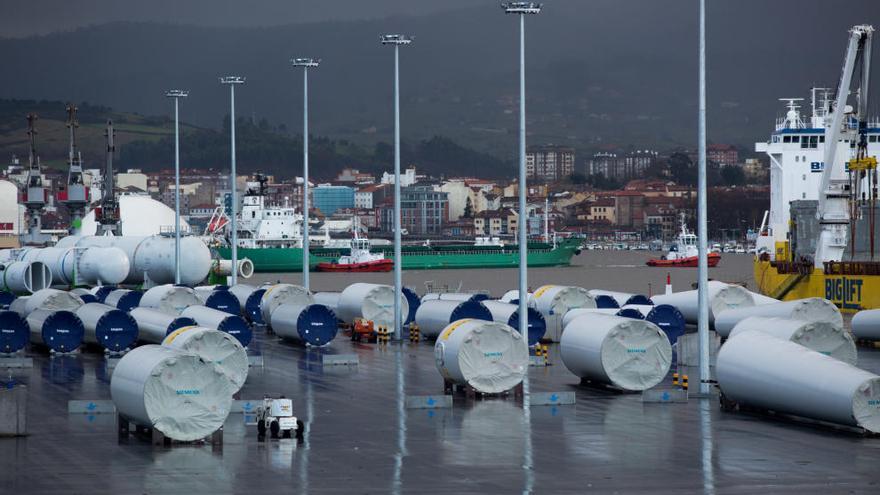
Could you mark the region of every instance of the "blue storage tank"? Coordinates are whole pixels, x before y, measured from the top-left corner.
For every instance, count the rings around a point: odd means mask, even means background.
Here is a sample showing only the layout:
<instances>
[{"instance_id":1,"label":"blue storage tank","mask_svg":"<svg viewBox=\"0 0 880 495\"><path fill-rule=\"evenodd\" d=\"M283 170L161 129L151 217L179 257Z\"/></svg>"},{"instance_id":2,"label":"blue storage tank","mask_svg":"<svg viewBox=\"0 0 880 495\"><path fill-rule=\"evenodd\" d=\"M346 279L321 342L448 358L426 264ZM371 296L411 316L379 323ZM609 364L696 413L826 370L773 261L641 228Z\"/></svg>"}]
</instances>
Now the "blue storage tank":
<instances>
[{"instance_id":1,"label":"blue storage tank","mask_svg":"<svg viewBox=\"0 0 880 495\"><path fill-rule=\"evenodd\" d=\"M675 344L678 338L684 334L686 329L686 321L684 315L676 307L666 304L653 305L654 306L645 318L646 320L651 322L658 326L667 336L671 344Z\"/></svg>"},{"instance_id":2,"label":"blue storage tank","mask_svg":"<svg viewBox=\"0 0 880 495\"><path fill-rule=\"evenodd\" d=\"M111 292L104 298L104 304L111 306L123 311L128 312L137 307L139 307L143 292L138 290L133 290L119 289Z\"/></svg>"},{"instance_id":3,"label":"blue storage tank","mask_svg":"<svg viewBox=\"0 0 880 495\"><path fill-rule=\"evenodd\" d=\"M619 310L616 314L616 316L641 320L646 318L642 313L642 312L637 309L633 308L626 308L626 307Z\"/></svg>"},{"instance_id":4,"label":"blue storage tank","mask_svg":"<svg viewBox=\"0 0 880 495\"><path fill-rule=\"evenodd\" d=\"M14 353L24 348L29 341L30 335L28 325L25 319L15 312L3 309L0 313L0 353Z\"/></svg>"},{"instance_id":5,"label":"blue storage tank","mask_svg":"<svg viewBox=\"0 0 880 495\"><path fill-rule=\"evenodd\" d=\"M31 312L26 319L30 332L30 341L35 344L45 345L51 350L57 352L71 352L79 348L83 341L85 331L82 321L73 312L65 310L53 310L40 308Z\"/></svg>"},{"instance_id":6,"label":"blue storage tank","mask_svg":"<svg viewBox=\"0 0 880 495\"><path fill-rule=\"evenodd\" d=\"M595 295L594 298L598 309L615 309L620 307L616 299L609 295L599 294L601 295Z\"/></svg>"},{"instance_id":7,"label":"blue storage tank","mask_svg":"<svg viewBox=\"0 0 880 495\"><path fill-rule=\"evenodd\" d=\"M16 299L16 295L6 291L0 291L0 310L5 310L9 309L10 304Z\"/></svg>"},{"instance_id":8,"label":"blue storage tank","mask_svg":"<svg viewBox=\"0 0 880 495\"><path fill-rule=\"evenodd\" d=\"M519 331L519 309L518 304L507 303L499 301L490 301L488 300L481 303L491 312L494 321L504 323ZM528 343L530 347L539 343L544 336L547 328L546 321L540 311L531 307L527 307Z\"/></svg>"},{"instance_id":9,"label":"blue storage tank","mask_svg":"<svg viewBox=\"0 0 880 495\"><path fill-rule=\"evenodd\" d=\"M99 303L91 303L80 306L76 311L76 316L81 320L85 330L84 338L85 342L98 345L112 352L120 352L134 345L138 337L138 325L135 319L126 312L108 305Z\"/></svg>"},{"instance_id":10,"label":"blue storage tank","mask_svg":"<svg viewBox=\"0 0 880 495\"><path fill-rule=\"evenodd\" d=\"M472 300L463 301L449 300L435 300L422 301L416 314L415 321L422 335L428 338L437 338L446 326L455 321L466 318L493 321L492 313L483 303Z\"/></svg>"},{"instance_id":11,"label":"blue storage tank","mask_svg":"<svg viewBox=\"0 0 880 495\"><path fill-rule=\"evenodd\" d=\"M313 304L304 306L292 304L281 304L274 309L271 315L272 328L275 333L282 338L312 346L323 346L328 344L336 337L338 329L338 321L333 311L326 306L318 304Z\"/></svg>"},{"instance_id":12,"label":"blue storage tank","mask_svg":"<svg viewBox=\"0 0 880 495\"><path fill-rule=\"evenodd\" d=\"M421 298L417 294L415 291L407 287L403 287L401 290L403 295L406 299L408 303L409 311L405 323L407 325L414 321L416 312L421 302Z\"/></svg>"},{"instance_id":13,"label":"blue storage tank","mask_svg":"<svg viewBox=\"0 0 880 495\"><path fill-rule=\"evenodd\" d=\"M92 294L96 297L97 301L103 303L108 294L118 288L115 286L108 285L104 286L96 287L92 289Z\"/></svg>"},{"instance_id":14,"label":"blue storage tank","mask_svg":"<svg viewBox=\"0 0 880 495\"><path fill-rule=\"evenodd\" d=\"M266 289L263 287L252 292L245 304L245 315L252 323L257 324L264 325L265 323L262 317L261 306L261 301Z\"/></svg>"},{"instance_id":15,"label":"blue storage tank","mask_svg":"<svg viewBox=\"0 0 880 495\"><path fill-rule=\"evenodd\" d=\"M210 308L215 309L234 315L241 315L240 303L235 295L231 292L227 290L218 290L216 289L208 295L204 301L204 305Z\"/></svg>"}]
</instances>

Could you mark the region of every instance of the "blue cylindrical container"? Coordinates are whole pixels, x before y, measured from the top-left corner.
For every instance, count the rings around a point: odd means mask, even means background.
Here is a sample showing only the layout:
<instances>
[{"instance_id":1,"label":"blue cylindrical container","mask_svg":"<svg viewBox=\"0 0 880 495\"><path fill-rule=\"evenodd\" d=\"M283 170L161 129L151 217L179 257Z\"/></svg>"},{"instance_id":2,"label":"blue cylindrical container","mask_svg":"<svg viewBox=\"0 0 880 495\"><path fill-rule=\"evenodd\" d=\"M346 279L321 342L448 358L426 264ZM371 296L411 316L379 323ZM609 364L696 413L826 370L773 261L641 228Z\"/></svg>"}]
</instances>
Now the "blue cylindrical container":
<instances>
[{"instance_id":1,"label":"blue cylindrical container","mask_svg":"<svg viewBox=\"0 0 880 495\"><path fill-rule=\"evenodd\" d=\"M675 344L680 336L684 335L686 328L686 321L684 315L676 307L666 304L660 304L654 306L645 318L646 320L651 322L658 326L667 336L671 344Z\"/></svg>"},{"instance_id":2,"label":"blue cylindrical container","mask_svg":"<svg viewBox=\"0 0 880 495\"><path fill-rule=\"evenodd\" d=\"M481 302L491 313L494 321L506 324L519 331L519 309L518 304L507 303L499 301L487 301ZM528 343L530 347L539 343L546 333L546 321L540 311L531 307L527 307Z\"/></svg>"},{"instance_id":3,"label":"blue cylindrical container","mask_svg":"<svg viewBox=\"0 0 880 495\"><path fill-rule=\"evenodd\" d=\"M138 337L138 325L135 319L126 312L108 305L99 303L81 305L76 311L76 315L82 321L85 330L84 341L90 344L96 344L111 352L120 352L134 345Z\"/></svg>"},{"instance_id":4,"label":"blue cylindrical container","mask_svg":"<svg viewBox=\"0 0 880 495\"><path fill-rule=\"evenodd\" d=\"M204 299L204 305L210 308L215 309L234 315L240 315L240 304L236 296L228 290L218 290L216 289Z\"/></svg>"},{"instance_id":5,"label":"blue cylindrical container","mask_svg":"<svg viewBox=\"0 0 880 495\"><path fill-rule=\"evenodd\" d=\"M407 317L405 323L407 325L415 320L415 315L418 308L421 302L421 298L417 295L415 291L407 287L403 287L401 291L403 295L407 300L409 309Z\"/></svg>"},{"instance_id":6,"label":"blue cylindrical container","mask_svg":"<svg viewBox=\"0 0 880 495\"><path fill-rule=\"evenodd\" d=\"M18 313L3 309L0 313L0 353L14 353L24 348L29 340L30 334L27 322Z\"/></svg>"},{"instance_id":7,"label":"blue cylindrical container","mask_svg":"<svg viewBox=\"0 0 880 495\"><path fill-rule=\"evenodd\" d=\"M633 308L621 308L616 314L616 316L635 319L646 319L642 312L637 309Z\"/></svg>"},{"instance_id":8,"label":"blue cylindrical container","mask_svg":"<svg viewBox=\"0 0 880 495\"><path fill-rule=\"evenodd\" d=\"M95 303L99 302L97 298L97 297L90 293L85 293L87 294L80 294L79 296L82 301L87 304L90 303Z\"/></svg>"},{"instance_id":9,"label":"blue cylindrical container","mask_svg":"<svg viewBox=\"0 0 880 495\"><path fill-rule=\"evenodd\" d=\"M448 300L435 300L423 301L417 312L415 320L422 335L429 338L437 338L440 334L450 323L464 318L489 321L493 321L492 313L483 303L471 300L464 301Z\"/></svg>"},{"instance_id":10,"label":"blue cylindrical container","mask_svg":"<svg viewBox=\"0 0 880 495\"><path fill-rule=\"evenodd\" d=\"M10 304L16 299L16 295L6 291L0 291L0 310L5 310L9 309Z\"/></svg>"},{"instance_id":11,"label":"blue cylindrical container","mask_svg":"<svg viewBox=\"0 0 880 495\"><path fill-rule=\"evenodd\" d=\"M615 309L620 307L616 299L609 295L599 294L601 295L595 295L594 298L596 303L596 307L600 309Z\"/></svg>"},{"instance_id":12,"label":"blue cylindrical container","mask_svg":"<svg viewBox=\"0 0 880 495\"><path fill-rule=\"evenodd\" d=\"M193 305L186 308L181 312L181 316L189 317L196 321L199 326L214 329L228 333L238 339L242 346L246 347L251 341L253 337L253 333L247 321L242 317L204 306Z\"/></svg>"},{"instance_id":13,"label":"blue cylindrical container","mask_svg":"<svg viewBox=\"0 0 880 495\"><path fill-rule=\"evenodd\" d=\"M273 331L282 338L313 346L323 346L329 344L336 336L338 329L338 323L335 313L324 305L314 304L304 306L292 304L281 304L273 310L271 317Z\"/></svg>"},{"instance_id":14,"label":"blue cylindrical container","mask_svg":"<svg viewBox=\"0 0 880 495\"><path fill-rule=\"evenodd\" d=\"M108 294L113 291L117 289L117 287L109 285L104 286L96 287L92 289L92 293L96 298L98 302L103 303Z\"/></svg>"},{"instance_id":15,"label":"blue cylindrical container","mask_svg":"<svg viewBox=\"0 0 880 495\"><path fill-rule=\"evenodd\" d=\"M51 350L57 352L71 352L79 348L83 341L85 331L82 321L73 312L65 310L53 310L40 308L31 312L26 318L30 331L30 342L47 346Z\"/></svg>"},{"instance_id":16,"label":"blue cylindrical container","mask_svg":"<svg viewBox=\"0 0 880 495\"><path fill-rule=\"evenodd\" d=\"M265 323L262 317L261 306L261 301L266 289L263 287L252 292L245 304L245 316L253 323L263 325Z\"/></svg>"},{"instance_id":17,"label":"blue cylindrical container","mask_svg":"<svg viewBox=\"0 0 880 495\"><path fill-rule=\"evenodd\" d=\"M104 299L104 304L114 307L125 312L129 312L140 305L140 302L143 296L143 292L136 290L118 289L109 293Z\"/></svg>"}]
</instances>

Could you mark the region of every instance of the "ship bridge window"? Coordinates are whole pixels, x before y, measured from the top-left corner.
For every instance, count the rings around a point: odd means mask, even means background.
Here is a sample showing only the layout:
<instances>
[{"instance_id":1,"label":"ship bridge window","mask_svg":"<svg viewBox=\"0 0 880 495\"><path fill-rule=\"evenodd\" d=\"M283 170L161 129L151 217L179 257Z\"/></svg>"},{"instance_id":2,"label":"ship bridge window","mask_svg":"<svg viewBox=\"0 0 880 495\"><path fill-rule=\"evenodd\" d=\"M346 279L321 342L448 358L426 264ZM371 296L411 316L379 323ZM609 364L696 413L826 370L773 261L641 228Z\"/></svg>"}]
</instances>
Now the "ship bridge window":
<instances>
[{"instance_id":1,"label":"ship bridge window","mask_svg":"<svg viewBox=\"0 0 880 495\"><path fill-rule=\"evenodd\" d=\"M878 135L869 135L868 137L868 141L871 142L877 142Z\"/></svg>"},{"instance_id":2,"label":"ship bridge window","mask_svg":"<svg viewBox=\"0 0 880 495\"><path fill-rule=\"evenodd\" d=\"M784 136L783 141L785 143L790 143L792 138L791 136Z\"/></svg>"},{"instance_id":3,"label":"ship bridge window","mask_svg":"<svg viewBox=\"0 0 880 495\"><path fill-rule=\"evenodd\" d=\"M823 135L821 136L819 136L819 142L821 143L825 143L825 136Z\"/></svg>"}]
</instances>

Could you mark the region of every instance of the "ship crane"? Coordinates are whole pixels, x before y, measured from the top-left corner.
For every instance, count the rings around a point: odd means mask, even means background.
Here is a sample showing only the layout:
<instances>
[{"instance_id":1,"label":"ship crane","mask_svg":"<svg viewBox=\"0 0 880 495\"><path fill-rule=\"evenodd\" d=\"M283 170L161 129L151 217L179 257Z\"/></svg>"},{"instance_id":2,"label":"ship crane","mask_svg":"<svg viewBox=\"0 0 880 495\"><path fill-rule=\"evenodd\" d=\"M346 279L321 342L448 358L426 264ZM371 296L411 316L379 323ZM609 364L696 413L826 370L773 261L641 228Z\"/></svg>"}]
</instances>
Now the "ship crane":
<instances>
[{"instance_id":1,"label":"ship crane","mask_svg":"<svg viewBox=\"0 0 880 495\"><path fill-rule=\"evenodd\" d=\"M28 212L28 231L24 239L26 244L45 244L49 239L42 234L41 216L46 203L46 190L43 184L41 165L36 149L36 134L35 123L38 117L32 113L27 115L29 144L29 161L25 192L25 206Z\"/></svg>"},{"instance_id":2,"label":"ship crane","mask_svg":"<svg viewBox=\"0 0 880 495\"><path fill-rule=\"evenodd\" d=\"M113 165L113 161L115 150L114 138L115 132L113 128L112 120L108 120L105 133L106 143L105 168L103 174L103 180L102 195L99 207L95 208L95 219L99 227L98 235L121 235L120 226L120 218L119 205L115 193L115 186Z\"/></svg>"},{"instance_id":3,"label":"ship crane","mask_svg":"<svg viewBox=\"0 0 880 495\"><path fill-rule=\"evenodd\" d=\"M815 267L823 268L825 262L842 261L848 239L854 250L854 226L850 224L856 220L860 203L870 199L872 213L877 181L877 158L867 156L867 116L871 61L871 45L874 28L868 25L858 25L851 28L844 65L835 98L830 100L825 125L825 146L824 163L817 214L820 232L813 262ZM851 92L852 81L857 72L857 66L861 68L857 91ZM871 199L863 197L861 185L867 179ZM850 94L856 95L858 105L855 109L847 104ZM872 222L871 243L873 257L873 226ZM841 140L846 146L839 147Z\"/></svg>"},{"instance_id":4,"label":"ship crane","mask_svg":"<svg viewBox=\"0 0 880 495\"><path fill-rule=\"evenodd\" d=\"M69 168L68 173L66 197L61 200L68 210L70 218L70 233L74 235L79 234L87 203L87 193L82 170L82 159L76 143L76 129L80 126L76 116L77 108L73 103L67 105L68 120L67 124L70 142L68 162Z\"/></svg>"}]
</instances>

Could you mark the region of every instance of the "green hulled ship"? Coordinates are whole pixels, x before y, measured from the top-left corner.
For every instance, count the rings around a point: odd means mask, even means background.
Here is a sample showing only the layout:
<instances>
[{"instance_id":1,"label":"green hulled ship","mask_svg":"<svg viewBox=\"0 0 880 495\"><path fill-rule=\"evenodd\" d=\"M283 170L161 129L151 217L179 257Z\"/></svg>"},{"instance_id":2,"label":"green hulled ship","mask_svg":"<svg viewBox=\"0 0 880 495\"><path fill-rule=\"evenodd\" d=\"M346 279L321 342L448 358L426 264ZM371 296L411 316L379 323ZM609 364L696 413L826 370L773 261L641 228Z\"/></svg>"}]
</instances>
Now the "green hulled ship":
<instances>
[{"instance_id":1,"label":"green hulled ship","mask_svg":"<svg viewBox=\"0 0 880 495\"><path fill-rule=\"evenodd\" d=\"M402 246L403 270L473 268L506 268L519 266L518 245L505 245L439 244L423 246ZM248 258L252 261L257 272L302 272L302 249L292 247L263 247L261 248L238 248L238 258ZM571 258L580 250L581 238L565 238L553 243L534 242L528 244L528 265L534 267L559 266L570 264ZM349 248L312 248L310 252L310 268L315 268L318 263L337 261L339 257L348 253ZM389 245L372 247L374 252L381 253L388 258L393 259L393 247ZM222 259L231 259L231 252L228 247L217 247L216 250Z\"/></svg>"}]
</instances>

